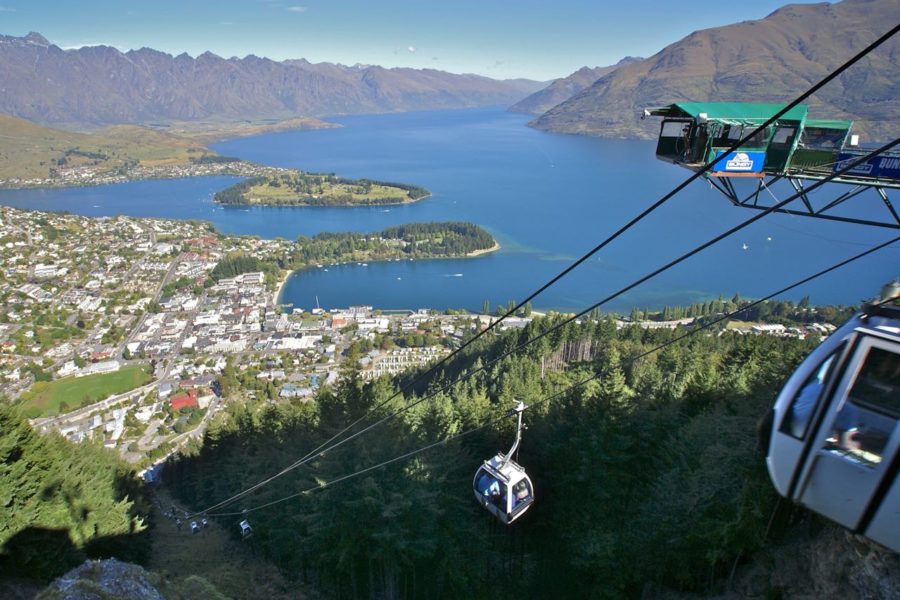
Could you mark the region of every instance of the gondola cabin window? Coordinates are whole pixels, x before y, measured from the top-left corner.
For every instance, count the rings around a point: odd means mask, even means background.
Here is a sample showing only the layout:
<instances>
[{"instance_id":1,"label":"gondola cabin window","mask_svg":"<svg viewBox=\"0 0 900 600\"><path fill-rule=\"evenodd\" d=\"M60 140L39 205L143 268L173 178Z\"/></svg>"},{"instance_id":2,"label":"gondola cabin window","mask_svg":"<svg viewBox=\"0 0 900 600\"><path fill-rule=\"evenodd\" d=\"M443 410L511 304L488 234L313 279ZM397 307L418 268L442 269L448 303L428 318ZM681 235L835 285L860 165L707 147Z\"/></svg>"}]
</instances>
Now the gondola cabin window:
<instances>
[{"instance_id":1,"label":"gondola cabin window","mask_svg":"<svg viewBox=\"0 0 900 600\"><path fill-rule=\"evenodd\" d=\"M816 371L811 374L792 401L791 406L781 426L781 431L798 439L804 439L807 433L807 429L829 377L836 358L840 354L841 348L827 357Z\"/></svg>"},{"instance_id":2,"label":"gondola cabin window","mask_svg":"<svg viewBox=\"0 0 900 600\"><path fill-rule=\"evenodd\" d=\"M871 468L881 463L885 447L900 418L900 354L886 349L872 346L869 350L848 394L838 411L833 423L830 434L825 441L824 448L833 453L839 454L856 463Z\"/></svg>"}]
</instances>

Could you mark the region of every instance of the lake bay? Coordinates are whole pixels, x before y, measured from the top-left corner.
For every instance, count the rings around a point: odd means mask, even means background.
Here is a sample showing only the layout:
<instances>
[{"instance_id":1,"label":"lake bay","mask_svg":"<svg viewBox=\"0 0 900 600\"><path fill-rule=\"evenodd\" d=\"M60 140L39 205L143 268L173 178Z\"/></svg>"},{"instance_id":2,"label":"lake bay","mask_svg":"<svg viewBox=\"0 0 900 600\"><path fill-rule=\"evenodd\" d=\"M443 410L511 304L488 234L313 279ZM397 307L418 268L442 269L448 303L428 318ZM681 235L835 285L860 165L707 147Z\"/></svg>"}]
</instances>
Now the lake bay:
<instances>
[{"instance_id":1,"label":"lake bay","mask_svg":"<svg viewBox=\"0 0 900 600\"><path fill-rule=\"evenodd\" d=\"M336 266L294 274L285 287L281 301L309 309L317 297L323 308L365 304L381 308L480 308L486 299L492 306L523 298L689 175L688 171L657 161L652 142L554 135L527 128L527 117L492 108L336 118L342 129L288 132L236 139L214 145L219 153L267 164L422 185L434 195L416 204L388 207L326 208L222 208L212 203L212 194L237 180L229 177L146 181L90 188L0 191L0 204L43 210L64 210L87 216L127 215L209 220L223 233L289 238L326 231L375 231L401 223L455 220L473 221L489 230L502 245L501 251L471 259L391 262ZM608 309L684 304L721 295L761 296L895 235L891 230L784 215L772 215L609 304ZM536 308L574 310L585 307L716 234L757 213L733 207L706 184L698 181L533 302ZM789 297L796 299L808 293L816 303L853 303L875 294L884 282L899 275L900 250L894 246L809 285ZM848 208L861 214L881 209L876 198L863 195Z\"/></svg>"}]
</instances>

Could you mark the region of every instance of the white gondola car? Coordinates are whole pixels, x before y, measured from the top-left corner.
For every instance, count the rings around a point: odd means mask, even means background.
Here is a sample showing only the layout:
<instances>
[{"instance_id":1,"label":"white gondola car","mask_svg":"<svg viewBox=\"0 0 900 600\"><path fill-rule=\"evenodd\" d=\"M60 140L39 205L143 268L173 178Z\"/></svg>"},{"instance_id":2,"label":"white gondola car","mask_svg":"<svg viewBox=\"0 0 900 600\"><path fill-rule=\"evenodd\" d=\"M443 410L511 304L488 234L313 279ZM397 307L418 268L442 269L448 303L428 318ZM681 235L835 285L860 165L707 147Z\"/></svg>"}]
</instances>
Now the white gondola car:
<instances>
[{"instance_id":1,"label":"white gondola car","mask_svg":"<svg viewBox=\"0 0 900 600\"><path fill-rule=\"evenodd\" d=\"M523 514L532 504L534 500L533 486L524 469L511 459L521 440L522 424L522 413L526 407L522 402L518 402L516 407L510 413L519 415L516 439L510 451L506 454L500 453L484 463L476 472L473 482L473 488L476 500L503 523L508 525Z\"/></svg>"},{"instance_id":2,"label":"white gondola car","mask_svg":"<svg viewBox=\"0 0 900 600\"><path fill-rule=\"evenodd\" d=\"M249 521L245 519L241 521L239 525L241 534L243 538L248 538L252 536L253 531Z\"/></svg>"},{"instance_id":3,"label":"white gondola car","mask_svg":"<svg viewBox=\"0 0 900 600\"><path fill-rule=\"evenodd\" d=\"M530 507L534 500L532 484L523 468L512 460L508 460L501 452L485 463L477 470L473 484L476 499L489 511L505 524L510 524L521 515Z\"/></svg>"},{"instance_id":4,"label":"white gondola car","mask_svg":"<svg viewBox=\"0 0 900 600\"><path fill-rule=\"evenodd\" d=\"M866 307L833 333L804 360L787 382L777 399L773 410L771 436L767 446L767 467L774 486L780 494L826 517L895 551L900 552L900 452L900 307L883 305Z\"/></svg>"},{"instance_id":5,"label":"white gondola car","mask_svg":"<svg viewBox=\"0 0 900 600\"><path fill-rule=\"evenodd\" d=\"M197 522L195 521L191 521L190 525L191 531L193 534L197 534L200 530L200 528Z\"/></svg>"}]
</instances>

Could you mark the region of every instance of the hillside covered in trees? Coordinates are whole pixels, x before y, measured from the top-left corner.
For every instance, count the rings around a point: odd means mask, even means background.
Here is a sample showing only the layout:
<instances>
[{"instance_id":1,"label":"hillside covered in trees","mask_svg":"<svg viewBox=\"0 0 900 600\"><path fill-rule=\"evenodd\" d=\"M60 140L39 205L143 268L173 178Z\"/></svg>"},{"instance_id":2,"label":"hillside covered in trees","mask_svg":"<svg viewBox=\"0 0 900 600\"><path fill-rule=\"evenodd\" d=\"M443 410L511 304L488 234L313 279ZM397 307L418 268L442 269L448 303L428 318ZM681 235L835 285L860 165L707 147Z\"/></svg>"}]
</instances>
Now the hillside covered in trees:
<instances>
[{"instance_id":1,"label":"hillside covered in trees","mask_svg":"<svg viewBox=\"0 0 900 600\"><path fill-rule=\"evenodd\" d=\"M285 468L360 418L356 431L396 411L398 415L236 502L209 512L212 529L198 536L177 532L168 520L157 518L132 471L107 450L34 433L25 421L9 410L0 411L0 541L3 575L47 581L89 556L121 558L163 571L179 565L182 584L225 585L232 597L260 597L259 577L274 565L280 572L272 590L316 589L326 598L626 597L718 593L734 586L760 597L791 597L811 586L825 597L835 592L900 589L900 565L896 557L856 544L850 560L842 558L852 543L843 531L802 510L778 502L757 449L756 426L789 373L818 340L740 334L713 328L649 354L685 332L628 326L617 329L614 319L596 314L582 323L564 325L518 353L503 355L559 324L560 316L540 317L524 328L479 339L427 381L417 384L414 373L364 383L351 360L336 387L323 388L313 400L276 403L231 399L225 412L214 420L202 441L167 463L161 495L182 508L200 511ZM510 446L515 424L505 414L516 398L525 401L527 429L517 458L534 480L536 503L513 527L503 527L472 500L472 477L480 462ZM255 535L241 542L237 523L247 516ZM807 572L810 556L828 566L826 577ZM793 306L787 319L818 312ZM224 539L243 546L234 559ZM406 457L401 455L433 445L432 449Z\"/></svg>"},{"instance_id":2,"label":"hillside covered in trees","mask_svg":"<svg viewBox=\"0 0 900 600\"><path fill-rule=\"evenodd\" d=\"M145 536L149 509L147 497L132 468L106 449L89 444L74 445L57 435L40 436L16 410L0 405L0 554L0 578L11 575L42 580L59 575L89 557L114 555L125 560L139 561L146 557L148 550L142 540Z\"/></svg>"},{"instance_id":3,"label":"hillside covered in trees","mask_svg":"<svg viewBox=\"0 0 900 600\"><path fill-rule=\"evenodd\" d=\"M249 509L255 535L246 542L297 580L313 584L331 597L622 597L666 589L708 593L720 590L728 573L790 523L784 516L770 524L777 502L756 447L756 425L791 370L814 345L812 340L705 333L638 360L633 358L679 334L670 330L620 329L608 318L562 328L522 352L491 364L495 358L555 324L551 317L490 341L479 341L417 393L390 400L398 385L385 379L365 384L351 368L336 388L321 392L314 403L269 405L237 404L210 428L203 448L170 464L166 482L183 503L197 510L212 505L290 464L361 416L366 425L431 392L437 395L230 506L220 521L236 533L242 510ZM509 529L498 524L472 500L472 476L481 461L510 446L514 422L502 416L515 399L525 400L528 428L518 459L534 480L537 500L532 510ZM325 483L462 432L471 432L420 455L323 488ZM443 392L437 388L464 372L475 375ZM578 387L569 387L600 372L607 374ZM561 354L581 356L580 362L558 360Z\"/></svg>"}]
</instances>

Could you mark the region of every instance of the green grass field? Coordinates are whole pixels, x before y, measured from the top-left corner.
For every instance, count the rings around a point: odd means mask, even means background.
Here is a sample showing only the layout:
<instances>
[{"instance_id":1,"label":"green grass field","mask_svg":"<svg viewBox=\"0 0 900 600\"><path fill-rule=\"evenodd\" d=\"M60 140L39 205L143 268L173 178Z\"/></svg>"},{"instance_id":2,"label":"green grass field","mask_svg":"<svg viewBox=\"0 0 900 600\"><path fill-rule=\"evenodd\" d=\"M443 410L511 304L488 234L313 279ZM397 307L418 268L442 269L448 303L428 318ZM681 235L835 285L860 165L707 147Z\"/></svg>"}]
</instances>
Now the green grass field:
<instances>
[{"instance_id":1,"label":"green grass field","mask_svg":"<svg viewBox=\"0 0 900 600\"><path fill-rule=\"evenodd\" d=\"M146 365L136 365L125 367L114 373L91 375L79 378L70 377L50 382L36 382L29 391L22 396L25 413L28 418L35 418L63 413L99 401L112 395L132 390L153 380Z\"/></svg>"}]
</instances>

